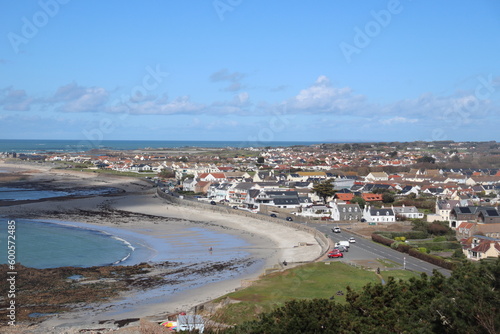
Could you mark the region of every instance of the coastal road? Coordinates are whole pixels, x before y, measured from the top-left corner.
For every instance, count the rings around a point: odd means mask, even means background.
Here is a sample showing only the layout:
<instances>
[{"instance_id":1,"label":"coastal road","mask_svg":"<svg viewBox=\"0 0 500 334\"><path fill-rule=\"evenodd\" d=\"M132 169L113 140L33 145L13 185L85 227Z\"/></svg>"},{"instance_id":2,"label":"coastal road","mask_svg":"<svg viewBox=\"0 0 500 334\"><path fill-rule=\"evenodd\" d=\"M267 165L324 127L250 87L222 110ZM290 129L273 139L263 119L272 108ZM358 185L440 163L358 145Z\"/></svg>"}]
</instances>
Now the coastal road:
<instances>
[{"instance_id":1,"label":"coastal road","mask_svg":"<svg viewBox=\"0 0 500 334\"><path fill-rule=\"evenodd\" d=\"M422 272L432 276L434 269L446 276L451 276L451 271L410 256L392 249L386 246L376 243L369 239L366 239L349 231L348 227L340 225L341 229L341 233L333 233L332 229L335 225L331 223L327 224L308 223L294 222L315 228L329 237L335 242L343 240L347 240L351 237L355 238L356 242L351 244L348 252L344 253L344 258L339 261L347 261L369 260L386 259L392 262L399 264L401 268L416 272Z\"/></svg>"},{"instance_id":2,"label":"coastal road","mask_svg":"<svg viewBox=\"0 0 500 334\"><path fill-rule=\"evenodd\" d=\"M315 224L308 224L308 226L314 227L321 232L326 234L335 242L343 240L347 240L351 237L355 238L356 242L351 244L348 252L344 254L344 261L368 260L385 259L400 264L401 267L408 270L418 272L423 272L429 275L432 275L434 269L446 276L450 276L451 271L410 256L392 249L386 246L379 244L350 232L341 226L341 233L332 233L333 224L323 224L319 225Z\"/></svg>"}]
</instances>

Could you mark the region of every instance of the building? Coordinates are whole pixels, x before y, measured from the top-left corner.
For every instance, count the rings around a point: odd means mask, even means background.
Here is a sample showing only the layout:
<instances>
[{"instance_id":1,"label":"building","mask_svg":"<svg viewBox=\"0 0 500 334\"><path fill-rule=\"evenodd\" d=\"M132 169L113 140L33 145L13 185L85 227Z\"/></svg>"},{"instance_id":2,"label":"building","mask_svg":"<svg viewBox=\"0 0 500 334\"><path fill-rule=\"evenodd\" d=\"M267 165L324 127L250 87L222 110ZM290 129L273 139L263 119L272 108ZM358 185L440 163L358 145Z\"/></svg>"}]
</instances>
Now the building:
<instances>
[{"instance_id":1,"label":"building","mask_svg":"<svg viewBox=\"0 0 500 334\"><path fill-rule=\"evenodd\" d=\"M500 239L488 237L480 235L475 235L462 241L462 249L464 254L468 259L475 260L479 260L487 258L496 258L500 256Z\"/></svg>"},{"instance_id":2,"label":"building","mask_svg":"<svg viewBox=\"0 0 500 334\"><path fill-rule=\"evenodd\" d=\"M332 212L331 216L333 220L338 221L360 221L363 217L363 213L361 209L358 204L352 204L342 203L335 201L330 203L331 207L331 212Z\"/></svg>"},{"instance_id":3,"label":"building","mask_svg":"<svg viewBox=\"0 0 500 334\"><path fill-rule=\"evenodd\" d=\"M398 220L411 219L420 219L424 218L424 213L419 212L417 208L414 206L406 206L404 205L400 207L392 207L393 210L395 215Z\"/></svg>"},{"instance_id":4,"label":"building","mask_svg":"<svg viewBox=\"0 0 500 334\"><path fill-rule=\"evenodd\" d=\"M363 211L363 218L366 222L371 223L378 223L395 222L396 218L393 210L389 208L379 208L381 209L373 208L369 205L368 204Z\"/></svg>"}]
</instances>

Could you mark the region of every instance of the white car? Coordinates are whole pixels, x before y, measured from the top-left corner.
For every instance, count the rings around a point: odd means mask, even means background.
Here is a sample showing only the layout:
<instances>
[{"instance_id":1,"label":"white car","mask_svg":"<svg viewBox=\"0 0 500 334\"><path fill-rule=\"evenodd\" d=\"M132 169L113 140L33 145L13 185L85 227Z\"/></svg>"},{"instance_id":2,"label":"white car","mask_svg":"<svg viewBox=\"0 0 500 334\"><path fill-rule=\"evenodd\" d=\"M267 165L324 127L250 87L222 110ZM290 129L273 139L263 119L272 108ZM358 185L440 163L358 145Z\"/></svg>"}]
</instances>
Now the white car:
<instances>
[{"instance_id":1,"label":"white car","mask_svg":"<svg viewBox=\"0 0 500 334\"><path fill-rule=\"evenodd\" d=\"M335 233L341 233L341 231L339 227L335 227L331 230Z\"/></svg>"},{"instance_id":2,"label":"white car","mask_svg":"<svg viewBox=\"0 0 500 334\"><path fill-rule=\"evenodd\" d=\"M350 237L348 241L350 242L348 243L355 243L356 241L354 237Z\"/></svg>"}]
</instances>

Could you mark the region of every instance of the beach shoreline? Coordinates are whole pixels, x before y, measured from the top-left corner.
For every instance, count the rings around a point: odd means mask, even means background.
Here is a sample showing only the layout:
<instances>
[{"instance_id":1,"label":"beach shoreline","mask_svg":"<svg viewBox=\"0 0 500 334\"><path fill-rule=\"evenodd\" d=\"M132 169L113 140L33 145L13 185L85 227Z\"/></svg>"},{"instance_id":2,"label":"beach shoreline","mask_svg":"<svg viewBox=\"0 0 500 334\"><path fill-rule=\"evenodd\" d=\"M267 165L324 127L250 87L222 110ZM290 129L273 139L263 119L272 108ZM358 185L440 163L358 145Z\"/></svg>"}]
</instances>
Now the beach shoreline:
<instances>
[{"instance_id":1,"label":"beach shoreline","mask_svg":"<svg viewBox=\"0 0 500 334\"><path fill-rule=\"evenodd\" d=\"M240 288L243 281L257 279L268 268L277 266L284 260L291 264L312 261L321 255L322 249L312 234L304 231L262 220L200 209L194 209L171 203L155 195L155 189L144 180L72 171L43 169L33 170L33 166L16 165L14 169L26 176L33 182L50 180L61 187L73 187L78 185L116 187L124 190L125 194L58 200L58 199L0 207L0 215L10 219L21 218L49 219L89 224L97 227L102 226L117 228L140 234L146 239L154 237L187 227L202 228L239 237L249 244L246 250L250 253L250 258L261 264L252 266L250 271L235 272L221 280L187 289L168 298L157 298L153 301L148 301L136 307L123 302L123 308L92 315L91 311L85 310L62 314L43 321L38 327L53 330L66 328L87 328L109 322L130 318L145 318L160 320L168 314L185 311L219 297ZM123 217L105 217L99 215L108 212L129 213ZM134 292L121 294L121 300L133 299ZM0 169L12 170L12 164L0 164ZM96 216L85 215L84 212L95 212ZM165 260L152 258L152 261ZM172 242L167 237L166 242Z\"/></svg>"}]
</instances>

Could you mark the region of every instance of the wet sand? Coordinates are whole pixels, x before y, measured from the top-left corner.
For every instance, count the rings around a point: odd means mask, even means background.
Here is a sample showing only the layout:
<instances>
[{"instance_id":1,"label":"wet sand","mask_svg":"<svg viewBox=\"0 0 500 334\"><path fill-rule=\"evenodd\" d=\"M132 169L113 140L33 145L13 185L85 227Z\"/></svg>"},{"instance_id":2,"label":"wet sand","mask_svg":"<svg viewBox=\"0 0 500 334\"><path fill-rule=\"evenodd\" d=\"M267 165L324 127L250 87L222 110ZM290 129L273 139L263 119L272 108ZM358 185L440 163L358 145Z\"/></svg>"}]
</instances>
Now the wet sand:
<instances>
[{"instance_id":1,"label":"wet sand","mask_svg":"<svg viewBox=\"0 0 500 334\"><path fill-rule=\"evenodd\" d=\"M182 287L174 287L175 291L166 286L148 291L132 291L122 294L120 299L50 318L42 322L40 329L54 332L82 328L102 327L107 323L111 325L113 321L130 318L164 319L167 314L183 311L233 291L241 286L242 281L257 278L268 268L279 265L284 259L290 264L315 260L321 253L321 248L311 234L292 228L252 218L174 205L156 196L153 187L143 180L71 171L56 171L45 168L27 173L22 171L24 166L14 166L17 172L29 177L32 182L44 182L48 180L59 187L92 186L116 187L125 190L125 194L74 199L66 198L1 207L0 215L10 219L23 218L35 218L84 223L99 227L113 227L139 235L141 240L152 247L151 256L145 260L152 262L181 259L196 258L196 248L193 256L193 243L205 252L209 247L213 247L212 261L217 262L217 253L224 245L213 245L213 241L196 239L197 229L208 230L220 235L225 234L236 236L245 242L244 250L248 255L243 263L221 273L214 271L207 277L199 277L189 281ZM174 246L178 254L165 255L164 248ZM229 246L224 252L243 251L240 246L233 250ZM0 164L0 169L12 171L11 166ZM203 260L196 265L204 265Z\"/></svg>"}]
</instances>

